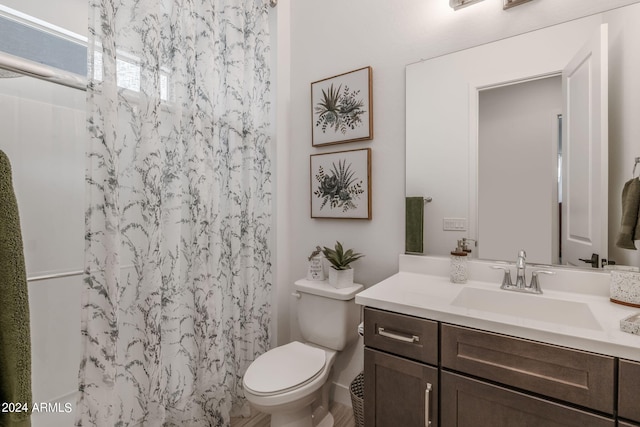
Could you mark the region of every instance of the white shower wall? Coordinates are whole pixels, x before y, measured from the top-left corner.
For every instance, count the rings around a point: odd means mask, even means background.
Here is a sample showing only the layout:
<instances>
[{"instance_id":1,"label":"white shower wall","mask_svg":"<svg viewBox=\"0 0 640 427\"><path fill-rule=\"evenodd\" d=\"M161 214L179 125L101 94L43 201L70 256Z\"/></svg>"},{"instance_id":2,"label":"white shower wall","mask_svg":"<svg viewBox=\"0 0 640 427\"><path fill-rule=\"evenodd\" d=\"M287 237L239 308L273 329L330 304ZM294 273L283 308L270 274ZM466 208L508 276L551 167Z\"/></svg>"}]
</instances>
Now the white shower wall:
<instances>
[{"instance_id":1,"label":"white shower wall","mask_svg":"<svg viewBox=\"0 0 640 427\"><path fill-rule=\"evenodd\" d=\"M33 427L73 426L75 402L78 385L78 368L80 360L80 299L82 276L84 245L84 146L86 142L85 92L27 77L0 79L0 127L3 131L0 140L0 147L8 156L12 165L14 187L19 207L29 288L32 353L32 376L33 402L39 405L44 404L42 412L33 414Z\"/></svg>"}]
</instances>

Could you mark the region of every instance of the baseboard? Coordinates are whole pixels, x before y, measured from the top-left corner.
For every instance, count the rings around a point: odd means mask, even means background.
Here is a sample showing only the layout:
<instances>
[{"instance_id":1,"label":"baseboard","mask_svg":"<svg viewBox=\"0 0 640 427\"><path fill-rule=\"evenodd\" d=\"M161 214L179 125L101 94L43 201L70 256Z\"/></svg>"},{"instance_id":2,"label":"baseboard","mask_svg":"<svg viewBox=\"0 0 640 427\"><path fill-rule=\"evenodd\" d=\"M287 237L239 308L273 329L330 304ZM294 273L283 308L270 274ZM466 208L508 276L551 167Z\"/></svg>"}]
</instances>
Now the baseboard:
<instances>
[{"instance_id":1,"label":"baseboard","mask_svg":"<svg viewBox=\"0 0 640 427\"><path fill-rule=\"evenodd\" d=\"M344 385L340 384L334 382L332 385L332 389L331 393L332 397L332 401L336 402L349 407L352 407L351 397L349 387Z\"/></svg>"}]
</instances>

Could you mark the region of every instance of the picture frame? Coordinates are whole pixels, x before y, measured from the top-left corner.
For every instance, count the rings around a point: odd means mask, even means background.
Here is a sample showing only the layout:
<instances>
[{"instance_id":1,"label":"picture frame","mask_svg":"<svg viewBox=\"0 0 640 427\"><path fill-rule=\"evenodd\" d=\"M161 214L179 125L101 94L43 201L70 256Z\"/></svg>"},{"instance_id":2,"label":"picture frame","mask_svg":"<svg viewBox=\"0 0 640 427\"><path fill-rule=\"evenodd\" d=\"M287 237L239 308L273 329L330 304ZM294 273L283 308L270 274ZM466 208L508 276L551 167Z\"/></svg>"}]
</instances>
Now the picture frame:
<instances>
[{"instance_id":1,"label":"picture frame","mask_svg":"<svg viewBox=\"0 0 640 427\"><path fill-rule=\"evenodd\" d=\"M372 68L369 66L311 83L312 146L321 146L373 139L373 111L372 88Z\"/></svg>"},{"instance_id":2,"label":"picture frame","mask_svg":"<svg viewBox=\"0 0 640 427\"><path fill-rule=\"evenodd\" d=\"M372 216L371 203L371 148L351 150L310 155L310 182L311 218L358 219L370 220Z\"/></svg>"},{"instance_id":3,"label":"picture frame","mask_svg":"<svg viewBox=\"0 0 640 427\"><path fill-rule=\"evenodd\" d=\"M503 10L506 10L513 7L514 7L528 2L532 0L503 0Z\"/></svg>"}]
</instances>

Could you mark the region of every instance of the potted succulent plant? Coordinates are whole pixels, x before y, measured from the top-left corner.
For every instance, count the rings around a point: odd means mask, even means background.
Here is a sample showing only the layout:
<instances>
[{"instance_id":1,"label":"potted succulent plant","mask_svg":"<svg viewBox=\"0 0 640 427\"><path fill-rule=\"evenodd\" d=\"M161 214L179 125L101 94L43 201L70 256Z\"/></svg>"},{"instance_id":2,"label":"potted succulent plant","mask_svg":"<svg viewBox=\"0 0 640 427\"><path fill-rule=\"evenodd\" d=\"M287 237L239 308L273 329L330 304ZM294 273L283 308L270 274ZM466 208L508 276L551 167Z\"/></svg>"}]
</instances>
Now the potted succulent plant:
<instances>
[{"instance_id":1,"label":"potted succulent plant","mask_svg":"<svg viewBox=\"0 0 640 427\"><path fill-rule=\"evenodd\" d=\"M322 252L327 260L330 264L329 275L329 284L337 288L345 288L353 285L353 270L350 265L353 262L365 256L359 253L355 253L352 249L344 250L342 244L338 241L333 249L326 247L323 248Z\"/></svg>"},{"instance_id":2,"label":"potted succulent plant","mask_svg":"<svg viewBox=\"0 0 640 427\"><path fill-rule=\"evenodd\" d=\"M325 273L324 269L323 262L322 250L320 246L316 246L315 250L312 252L308 258L308 268L307 275L306 279L312 281L325 281Z\"/></svg>"}]
</instances>

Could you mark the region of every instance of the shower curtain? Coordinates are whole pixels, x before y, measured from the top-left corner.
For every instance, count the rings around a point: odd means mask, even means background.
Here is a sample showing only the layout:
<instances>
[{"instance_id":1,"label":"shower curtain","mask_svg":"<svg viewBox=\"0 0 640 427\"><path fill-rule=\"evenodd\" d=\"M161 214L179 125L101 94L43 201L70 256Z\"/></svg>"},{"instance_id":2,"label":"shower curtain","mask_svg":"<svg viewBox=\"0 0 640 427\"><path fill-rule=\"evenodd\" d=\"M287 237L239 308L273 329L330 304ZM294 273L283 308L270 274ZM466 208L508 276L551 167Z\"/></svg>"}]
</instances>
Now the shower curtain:
<instances>
[{"instance_id":1,"label":"shower curtain","mask_svg":"<svg viewBox=\"0 0 640 427\"><path fill-rule=\"evenodd\" d=\"M76 426L228 426L230 415L246 414L249 409L242 392L242 375L255 357L268 349L270 339L271 263L271 148L269 116L269 49L267 0L94 0L90 1L88 111L89 142L87 156L86 259L82 317L83 355L80 370L80 394Z\"/></svg>"}]
</instances>

